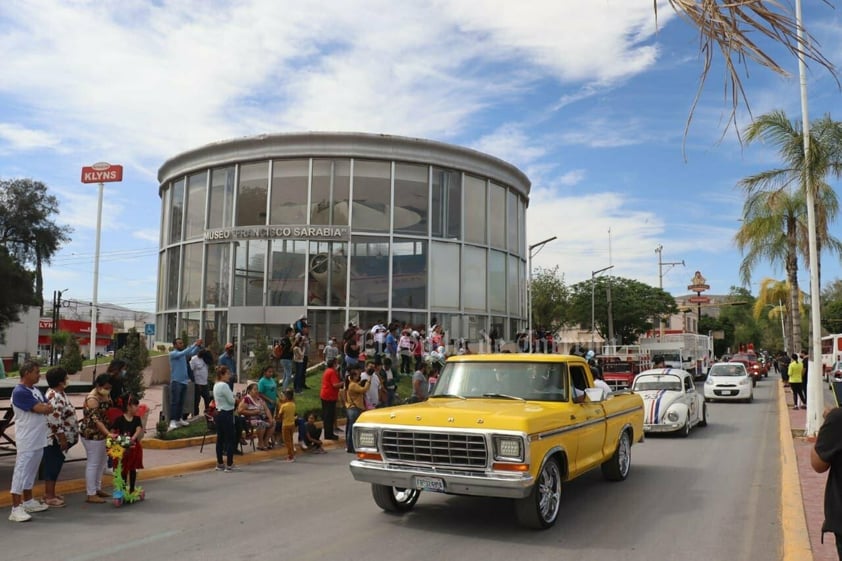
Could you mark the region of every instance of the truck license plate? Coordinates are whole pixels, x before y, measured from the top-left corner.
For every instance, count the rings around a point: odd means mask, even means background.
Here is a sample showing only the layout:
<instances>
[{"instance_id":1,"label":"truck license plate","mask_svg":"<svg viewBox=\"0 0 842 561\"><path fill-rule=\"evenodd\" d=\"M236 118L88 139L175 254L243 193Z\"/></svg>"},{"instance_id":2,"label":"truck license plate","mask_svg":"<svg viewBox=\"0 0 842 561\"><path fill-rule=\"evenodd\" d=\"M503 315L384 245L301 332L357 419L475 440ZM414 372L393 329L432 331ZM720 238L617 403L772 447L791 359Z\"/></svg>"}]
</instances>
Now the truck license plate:
<instances>
[{"instance_id":1,"label":"truck license plate","mask_svg":"<svg viewBox=\"0 0 842 561\"><path fill-rule=\"evenodd\" d=\"M436 492L444 492L445 489L443 480L439 478L427 477L415 477L415 485L417 489Z\"/></svg>"}]
</instances>

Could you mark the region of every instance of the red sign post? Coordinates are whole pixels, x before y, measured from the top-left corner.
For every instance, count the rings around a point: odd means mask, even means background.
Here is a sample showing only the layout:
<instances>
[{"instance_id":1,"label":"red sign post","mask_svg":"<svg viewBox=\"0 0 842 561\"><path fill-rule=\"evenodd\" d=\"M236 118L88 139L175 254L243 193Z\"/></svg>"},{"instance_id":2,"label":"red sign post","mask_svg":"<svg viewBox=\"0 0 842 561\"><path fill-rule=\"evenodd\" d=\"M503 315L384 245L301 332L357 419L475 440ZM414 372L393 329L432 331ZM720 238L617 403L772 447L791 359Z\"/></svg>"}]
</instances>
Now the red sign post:
<instances>
[{"instance_id":1,"label":"red sign post","mask_svg":"<svg viewBox=\"0 0 842 561\"><path fill-rule=\"evenodd\" d=\"M104 162L100 162L89 166L82 167L81 180L82 183L94 183L117 182L121 182L123 174L123 165L114 165Z\"/></svg>"}]
</instances>

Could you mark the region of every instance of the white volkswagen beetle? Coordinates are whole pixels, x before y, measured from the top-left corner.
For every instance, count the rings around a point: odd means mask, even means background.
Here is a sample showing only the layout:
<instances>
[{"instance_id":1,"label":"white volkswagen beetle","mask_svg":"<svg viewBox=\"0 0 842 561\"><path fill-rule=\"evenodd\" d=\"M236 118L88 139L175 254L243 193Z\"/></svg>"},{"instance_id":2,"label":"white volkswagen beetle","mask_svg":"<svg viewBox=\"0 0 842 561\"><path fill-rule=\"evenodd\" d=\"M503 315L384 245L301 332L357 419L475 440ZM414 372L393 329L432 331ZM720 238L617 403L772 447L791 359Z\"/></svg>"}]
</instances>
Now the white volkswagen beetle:
<instances>
[{"instance_id":1,"label":"white volkswagen beetle","mask_svg":"<svg viewBox=\"0 0 842 561\"><path fill-rule=\"evenodd\" d=\"M642 372L634 380L632 391L640 394L644 402L644 432L677 432L685 438L694 426L706 426L707 422L706 406L702 395L697 392L691 374L684 370L672 368L657 368Z\"/></svg>"}]
</instances>

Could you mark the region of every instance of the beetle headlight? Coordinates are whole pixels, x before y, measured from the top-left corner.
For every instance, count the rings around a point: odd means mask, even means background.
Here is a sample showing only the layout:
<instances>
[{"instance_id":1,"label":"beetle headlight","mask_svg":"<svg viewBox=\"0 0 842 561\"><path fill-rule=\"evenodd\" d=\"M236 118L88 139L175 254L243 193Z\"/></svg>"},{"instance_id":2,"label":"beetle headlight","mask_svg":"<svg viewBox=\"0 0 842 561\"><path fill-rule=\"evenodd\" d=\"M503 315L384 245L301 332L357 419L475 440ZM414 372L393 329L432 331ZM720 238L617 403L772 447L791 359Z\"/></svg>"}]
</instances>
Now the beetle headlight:
<instances>
[{"instance_id":1,"label":"beetle headlight","mask_svg":"<svg viewBox=\"0 0 842 561\"><path fill-rule=\"evenodd\" d=\"M377 449L377 433L376 429L363 427L354 427L355 448Z\"/></svg>"},{"instance_id":2,"label":"beetle headlight","mask_svg":"<svg viewBox=\"0 0 842 561\"><path fill-rule=\"evenodd\" d=\"M494 451L494 456L495 460L505 460L522 462L524 458L524 451L523 442L520 437L505 435L496 435L493 437Z\"/></svg>"},{"instance_id":3,"label":"beetle headlight","mask_svg":"<svg viewBox=\"0 0 842 561\"><path fill-rule=\"evenodd\" d=\"M678 413L674 411L670 411L667 415L667 419L671 422L677 422L679 419L679 415Z\"/></svg>"},{"instance_id":4,"label":"beetle headlight","mask_svg":"<svg viewBox=\"0 0 842 561\"><path fill-rule=\"evenodd\" d=\"M705 384L708 385L714 385L715 383L712 377L708 377L706 380Z\"/></svg>"}]
</instances>

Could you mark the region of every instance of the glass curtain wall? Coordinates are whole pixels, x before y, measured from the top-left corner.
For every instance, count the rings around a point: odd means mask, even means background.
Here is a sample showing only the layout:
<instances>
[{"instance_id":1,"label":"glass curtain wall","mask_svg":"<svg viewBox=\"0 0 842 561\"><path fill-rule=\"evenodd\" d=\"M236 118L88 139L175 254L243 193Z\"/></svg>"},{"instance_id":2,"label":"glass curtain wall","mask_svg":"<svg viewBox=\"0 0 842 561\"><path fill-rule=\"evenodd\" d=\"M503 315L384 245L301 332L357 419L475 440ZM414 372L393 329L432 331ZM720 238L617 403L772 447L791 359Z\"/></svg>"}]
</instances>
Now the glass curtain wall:
<instances>
[{"instance_id":1,"label":"glass curtain wall","mask_svg":"<svg viewBox=\"0 0 842 561\"><path fill-rule=\"evenodd\" d=\"M263 225L267 224L267 206L269 161L241 165L239 173L239 187L237 197L237 226Z\"/></svg>"},{"instance_id":2,"label":"glass curtain wall","mask_svg":"<svg viewBox=\"0 0 842 561\"><path fill-rule=\"evenodd\" d=\"M263 306L263 289L266 261L267 242L263 240L245 241L234 242L235 250L234 262L235 266L234 275L234 299L232 306Z\"/></svg>"},{"instance_id":3,"label":"glass curtain wall","mask_svg":"<svg viewBox=\"0 0 842 561\"><path fill-rule=\"evenodd\" d=\"M310 242L310 249L308 267L309 282L308 291L308 306L345 306L347 302L348 254L348 244L343 242Z\"/></svg>"},{"instance_id":4,"label":"glass curtain wall","mask_svg":"<svg viewBox=\"0 0 842 561\"><path fill-rule=\"evenodd\" d=\"M213 170L209 195L209 204L208 227L209 229L228 227L232 226L233 220L233 209L235 186L235 167L230 167Z\"/></svg>"},{"instance_id":5,"label":"glass curtain wall","mask_svg":"<svg viewBox=\"0 0 842 561\"><path fill-rule=\"evenodd\" d=\"M305 159L298 160L274 160L272 168L272 183L270 217L270 224L287 225L306 224L307 214L309 160Z\"/></svg>"},{"instance_id":6,"label":"glass curtain wall","mask_svg":"<svg viewBox=\"0 0 842 561\"><path fill-rule=\"evenodd\" d=\"M393 258L392 273L392 308L424 309L427 304L427 242L423 240L403 239L395 238L392 245Z\"/></svg>"},{"instance_id":7,"label":"glass curtain wall","mask_svg":"<svg viewBox=\"0 0 842 561\"><path fill-rule=\"evenodd\" d=\"M207 252L205 270L205 307L228 307L230 263L230 244L219 243L207 245Z\"/></svg>"},{"instance_id":8,"label":"glass curtain wall","mask_svg":"<svg viewBox=\"0 0 842 561\"><path fill-rule=\"evenodd\" d=\"M185 182L183 179L172 183L171 211L170 216L169 243L176 243L182 240L182 230L184 209L185 187Z\"/></svg>"},{"instance_id":9,"label":"glass curtain wall","mask_svg":"<svg viewBox=\"0 0 842 561\"><path fill-rule=\"evenodd\" d=\"M394 233L421 235L426 236L428 232L429 167L402 163L396 163L395 168L394 195Z\"/></svg>"},{"instance_id":10,"label":"glass curtain wall","mask_svg":"<svg viewBox=\"0 0 842 561\"><path fill-rule=\"evenodd\" d=\"M192 240L202 237L205 225L205 209L207 186L207 172L197 173L188 177L185 207L185 221L184 232L185 240Z\"/></svg>"},{"instance_id":11,"label":"glass curtain wall","mask_svg":"<svg viewBox=\"0 0 842 561\"><path fill-rule=\"evenodd\" d=\"M364 307L387 308L389 292L389 247L388 238L368 236L353 236L351 247L351 269L350 292L351 298L350 305L354 307Z\"/></svg>"},{"instance_id":12,"label":"glass curtain wall","mask_svg":"<svg viewBox=\"0 0 842 561\"><path fill-rule=\"evenodd\" d=\"M271 240L271 267L268 285L269 297L268 306L303 306L305 302L305 277L307 242L290 240Z\"/></svg>"},{"instance_id":13,"label":"glass curtain wall","mask_svg":"<svg viewBox=\"0 0 842 561\"><path fill-rule=\"evenodd\" d=\"M390 227L391 203L391 163L378 161L354 160L354 175L353 194L354 202L352 212L352 226L354 231L388 232Z\"/></svg>"},{"instance_id":14,"label":"glass curtain wall","mask_svg":"<svg viewBox=\"0 0 842 561\"><path fill-rule=\"evenodd\" d=\"M432 167L432 207L430 212L431 232L432 237L446 238L457 240L461 239L462 189L462 174L457 171L434 167Z\"/></svg>"},{"instance_id":15,"label":"glass curtain wall","mask_svg":"<svg viewBox=\"0 0 842 561\"><path fill-rule=\"evenodd\" d=\"M182 268L181 308L197 308L201 306L202 286L202 255L204 248L201 242L183 246L184 256Z\"/></svg>"},{"instance_id":16,"label":"glass curtain wall","mask_svg":"<svg viewBox=\"0 0 842 561\"><path fill-rule=\"evenodd\" d=\"M311 188L311 196L310 223L316 225L349 225L350 179L350 159L314 159L313 164Z\"/></svg>"}]
</instances>

